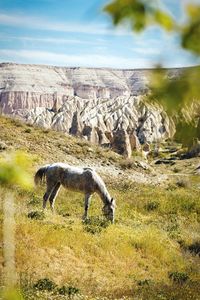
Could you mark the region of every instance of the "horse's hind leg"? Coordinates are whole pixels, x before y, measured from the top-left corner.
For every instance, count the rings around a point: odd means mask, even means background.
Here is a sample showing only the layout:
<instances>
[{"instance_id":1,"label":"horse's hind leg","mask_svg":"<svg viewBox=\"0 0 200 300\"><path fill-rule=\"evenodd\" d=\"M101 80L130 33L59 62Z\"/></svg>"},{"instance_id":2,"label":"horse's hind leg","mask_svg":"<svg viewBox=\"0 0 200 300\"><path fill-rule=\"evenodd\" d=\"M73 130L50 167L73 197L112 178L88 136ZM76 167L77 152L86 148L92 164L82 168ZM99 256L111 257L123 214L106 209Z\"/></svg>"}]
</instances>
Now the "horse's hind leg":
<instances>
[{"instance_id":1,"label":"horse's hind leg","mask_svg":"<svg viewBox=\"0 0 200 300\"><path fill-rule=\"evenodd\" d=\"M85 209L83 217L82 216L83 221L87 219L89 205L90 205L91 194L90 193L86 193L85 196Z\"/></svg>"},{"instance_id":2,"label":"horse's hind leg","mask_svg":"<svg viewBox=\"0 0 200 300\"><path fill-rule=\"evenodd\" d=\"M59 181L54 187L49 198L50 206L52 211L54 210L54 206L55 200L59 190L61 184L60 183Z\"/></svg>"}]
</instances>

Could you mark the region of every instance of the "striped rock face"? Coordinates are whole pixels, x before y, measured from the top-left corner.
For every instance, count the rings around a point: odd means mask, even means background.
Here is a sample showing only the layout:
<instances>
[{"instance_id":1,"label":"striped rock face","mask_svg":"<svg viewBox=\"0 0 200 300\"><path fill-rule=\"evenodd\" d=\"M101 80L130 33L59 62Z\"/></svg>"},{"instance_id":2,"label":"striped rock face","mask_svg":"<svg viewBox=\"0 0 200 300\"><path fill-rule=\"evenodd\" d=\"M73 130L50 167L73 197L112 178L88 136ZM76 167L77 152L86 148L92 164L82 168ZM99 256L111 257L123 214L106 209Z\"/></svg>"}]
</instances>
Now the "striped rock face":
<instances>
[{"instance_id":1,"label":"striped rock face","mask_svg":"<svg viewBox=\"0 0 200 300\"><path fill-rule=\"evenodd\" d=\"M150 74L148 70L125 70L103 69L71 68L44 66L32 65L0 64L0 113L19 118L29 123L46 128L50 128L83 137L93 143L110 146L117 152L126 156L130 156L132 150L139 148L140 144L146 142L150 143L172 137L175 132L174 124L168 117L161 107L146 104L142 102L142 96L148 89L148 78ZM178 70L174 68L171 72L176 76Z\"/></svg>"}]
</instances>

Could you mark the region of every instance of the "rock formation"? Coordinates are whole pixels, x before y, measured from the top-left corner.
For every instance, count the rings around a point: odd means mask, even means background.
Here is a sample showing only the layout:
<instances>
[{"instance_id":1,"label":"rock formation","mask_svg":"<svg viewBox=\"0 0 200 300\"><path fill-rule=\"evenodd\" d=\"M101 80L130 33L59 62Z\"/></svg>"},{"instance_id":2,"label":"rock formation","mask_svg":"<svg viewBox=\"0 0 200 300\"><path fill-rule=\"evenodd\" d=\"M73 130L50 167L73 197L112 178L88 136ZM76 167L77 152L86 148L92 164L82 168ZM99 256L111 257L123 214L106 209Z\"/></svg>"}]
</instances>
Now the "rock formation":
<instances>
[{"instance_id":1,"label":"rock formation","mask_svg":"<svg viewBox=\"0 0 200 300\"><path fill-rule=\"evenodd\" d=\"M103 69L71 68L30 65L21 65L5 63L0 65L0 113L19 118L29 123L82 137L94 143L106 146L110 146L119 153L128 156L130 156L133 149L140 150L140 144L149 143L160 140L166 139L173 136L175 129L174 125L160 106L155 106L143 103L141 95L148 89L148 70L125 70ZM174 72L178 72L175 68Z\"/></svg>"}]
</instances>

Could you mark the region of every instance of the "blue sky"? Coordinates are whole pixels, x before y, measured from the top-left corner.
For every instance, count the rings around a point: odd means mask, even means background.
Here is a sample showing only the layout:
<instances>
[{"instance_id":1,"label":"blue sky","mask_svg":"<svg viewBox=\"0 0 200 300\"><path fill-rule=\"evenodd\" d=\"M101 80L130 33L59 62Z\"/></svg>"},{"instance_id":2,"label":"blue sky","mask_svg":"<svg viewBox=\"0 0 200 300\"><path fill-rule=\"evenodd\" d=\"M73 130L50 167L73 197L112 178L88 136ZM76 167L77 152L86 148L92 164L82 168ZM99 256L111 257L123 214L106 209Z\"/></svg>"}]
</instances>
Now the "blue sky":
<instances>
[{"instance_id":1,"label":"blue sky","mask_svg":"<svg viewBox=\"0 0 200 300\"><path fill-rule=\"evenodd\" d=\"M149 68L154 66L158 63L162 63L166 67L178 67L195 65L199 63L198 59L180 48L178 38L173 34L169 34L156 27L149 28L141 34L134 34L124 27L116 29L112 25L111 18L102 12L102 8L109 1L101 0L0 0L0 62L10 62L52 65L74 67L94 67L129 68ZM168 10L174 18L184 21L185 16L183 6L188 3L194 2L200 4L200 0L161 0L161 5Z\"/></svg>"}]
</instances>

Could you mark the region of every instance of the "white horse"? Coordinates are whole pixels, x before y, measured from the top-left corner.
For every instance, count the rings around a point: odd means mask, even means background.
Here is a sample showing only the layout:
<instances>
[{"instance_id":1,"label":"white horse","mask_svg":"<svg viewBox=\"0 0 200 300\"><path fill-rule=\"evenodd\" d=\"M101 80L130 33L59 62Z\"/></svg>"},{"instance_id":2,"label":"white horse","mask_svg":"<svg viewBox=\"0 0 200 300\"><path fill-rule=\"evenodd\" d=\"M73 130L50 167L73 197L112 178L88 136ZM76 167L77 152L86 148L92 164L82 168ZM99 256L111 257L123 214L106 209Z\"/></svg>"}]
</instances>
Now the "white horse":
<instances>
[{"instance_id":1,"label":"white horse","mask_svg":"<svg viewBox=\"0 0 200 300\"><path fill-rule=\"evenodd\" d=\"M102 179L93 169L89 168L84 168L71 166L63 163L53 163L55 164L46 165L40 168L36 173L34 178L36 186L37 185L42 182L42 178L46 178L46 182L47 186L46 191L43 197L43 208L45 209L47 201L49 200L51 209L53 210L56 197L58 193L59 189L61 185L67 189L68 189L84 193L85 195L85 209L83 217L83 221L87 218L88 210L90 203L91 196L94 192L98 193L104 205L102 210L107 219L114 222L115 205L115 201L110 195Z\"/></svg>"}]
</instances>

